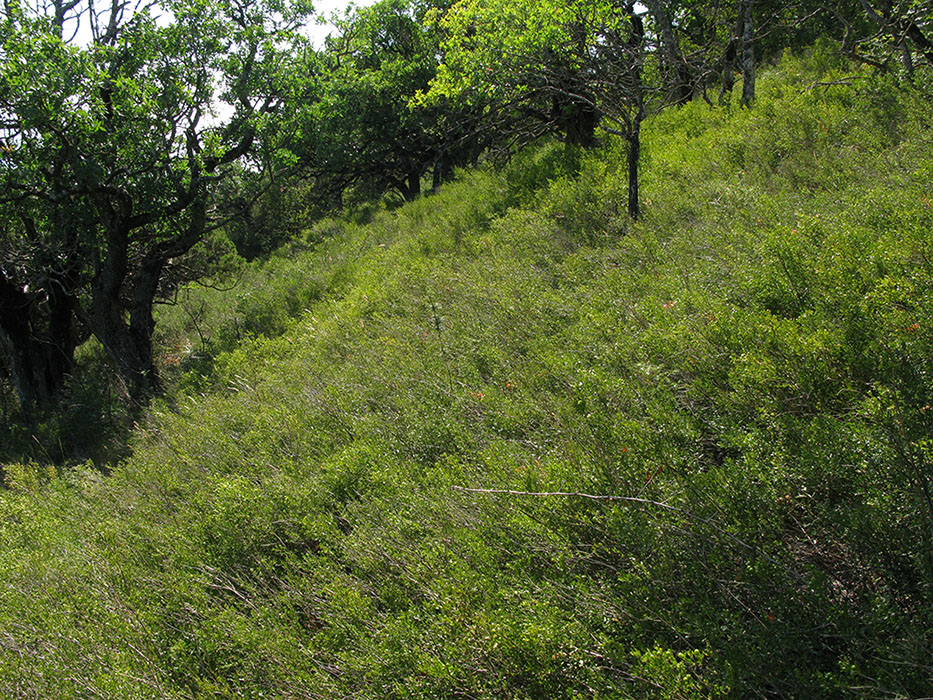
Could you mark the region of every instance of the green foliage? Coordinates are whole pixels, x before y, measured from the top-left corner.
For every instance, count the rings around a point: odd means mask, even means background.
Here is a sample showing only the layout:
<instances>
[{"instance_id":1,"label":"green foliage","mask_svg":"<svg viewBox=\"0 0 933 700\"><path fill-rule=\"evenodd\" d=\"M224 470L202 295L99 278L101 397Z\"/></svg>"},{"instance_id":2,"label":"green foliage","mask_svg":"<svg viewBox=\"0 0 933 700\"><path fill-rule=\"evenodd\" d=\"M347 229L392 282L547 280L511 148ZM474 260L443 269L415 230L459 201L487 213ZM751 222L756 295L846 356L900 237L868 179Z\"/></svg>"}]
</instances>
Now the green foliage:
<instances>
[{"instance_id":1,"label":"green foliage","mask_svg":"<svg viewBox=\"0 0 933 700\"><path fill-rule=\"evenodd\" d=\"M549 144L499 172L475 170L431 197L375 214L369 224L323 221L283 254L245 268L240 284L229 291L191 288L161 318L166 340L192 352L178 360L179 383L133 435L133 454L105 477L82 466L46 480L46 470L18 459L0 496L0 689L37 697L214 697L503 698L920 697L930 688L933 511L929 510L933 356L929 104L882 81L850 80L846 86L819 55L785 59L761 79L756 110L716 110L697 102L646 120L645 216L637 224L626 220L624 144L579 153Z\"/></svg>"},{"instance_id":2,"label":"green foliage","mask_svg":"<svg viewBox=\"0 0 933 700\"><path fill-rule=\"evenodd\" d=\"M0 280L4 297L0 333L24 410L59 399L77 347L92 334L110 356L131 397L143 403L159 383L152 357L152 307L166 287L172 288L189 252L207 239L216 222L213 198L218 182L239 172L237 165L251 155L251 167L280 168L282 135L292 129L303 82L290 56L306 46L297 30L311 9L307 1L252 3L171 0L158 20L151 4L129 10L119 2L99 11L92 2L74 1L32 7L16 2L4 6L0 75L1 138L0 165L4 187L0 202Z\"/></svg>"},{"instance_id":3,"label":"green foliage","mask_svg":"<svg viewBox=\"0 0 933 700\"><path fill-rule=\"evenodd\" d=\"M474 161L483 149L483 139L477 128L477 113L467 105L442 100L432 106L409 104L417 92L425 89L436 74L440 51L438 30L422 20L436 3L420 0L382 0L367 7L349 10L322 52L314 56L306 69L315 76L315 93L309 104L301 133L295 137L294 150L304 161L306 175L315 178L309 194L327 208L376 198L388 192L406 202L420 196L422 177L431 170L435 187L448 178L452 169Z\"/></svg>"},{"instance_id":4,"label":"green foliage","mask_svg":"<svg viewBox=\"0 0 933 700\"><path fill-rule=\"evenodd\" d=\"M491 1L461 0L442 13L435 11L435 20L443 32L443 60L427 91L422 91L414 104L425 105L448 97L477 105L492 113L513 111L538 122L537 126L515 126L512 131L544 132L551 130L563 134L568 143L590 147L594 144L593 131L601 121L630 138L642 111L641 65L644 29L632 3L596 2L553 2L549 0Z\"/></svg>"}]
</instances>

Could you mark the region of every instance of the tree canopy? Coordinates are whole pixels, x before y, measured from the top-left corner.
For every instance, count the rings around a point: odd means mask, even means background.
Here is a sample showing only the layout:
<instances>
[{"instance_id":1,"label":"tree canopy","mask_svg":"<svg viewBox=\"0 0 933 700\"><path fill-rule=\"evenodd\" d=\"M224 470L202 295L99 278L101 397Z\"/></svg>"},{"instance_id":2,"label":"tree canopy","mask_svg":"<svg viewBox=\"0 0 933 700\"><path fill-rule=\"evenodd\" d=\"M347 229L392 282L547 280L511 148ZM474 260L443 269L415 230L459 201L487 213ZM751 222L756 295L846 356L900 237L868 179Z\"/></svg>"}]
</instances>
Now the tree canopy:
<instances>
[{"instance_id":1,"label":"tree canopy","mask_svg":"<svg viewBox=\"0 0 933 700\"><path fill-rule=\"evenodd\" d=\"M132 396L143 399L159 382L152 359L153 306L169 268L193 248L218 224L212 208L212 192L231 166L249 158L252 168L263 168L289 124L287 110L299 104L294 58L304 44L297 31L312 8L305 2L265 2L253 0L172 0L158 6L115 0L103 11L92 2L60 0L38 12L11 1L3 12L0 78L0 175L4 186L0 201L0 270L6 299L0 332L23 403L42 401L58 389L80 338L93 333L108 352ZM51 358L48 366L23 369L42 355Z\"/></svg>"},{"instance_id":2,"label":"tree canopy","mask_svg":"<svg viewBox=\"0 0 933 700\"><path fill-rule=\"evenodd\" d=\"M464 100L477 100L490 112L512 111L520 115L529 139L553 130L569 144L587 147L595 145L597 126L624 137L629 143L629 158L633 187L629 197L629 212L634 219L638 214L637 171L640 144L639 131L644 114L645 87L643 77L645 30L642 16L634 2L553 2L549 0L522 0L518 2L461 0L439 20L446 33L444 61L426 99L440 96Z\"/></svg>"}]
</instances>

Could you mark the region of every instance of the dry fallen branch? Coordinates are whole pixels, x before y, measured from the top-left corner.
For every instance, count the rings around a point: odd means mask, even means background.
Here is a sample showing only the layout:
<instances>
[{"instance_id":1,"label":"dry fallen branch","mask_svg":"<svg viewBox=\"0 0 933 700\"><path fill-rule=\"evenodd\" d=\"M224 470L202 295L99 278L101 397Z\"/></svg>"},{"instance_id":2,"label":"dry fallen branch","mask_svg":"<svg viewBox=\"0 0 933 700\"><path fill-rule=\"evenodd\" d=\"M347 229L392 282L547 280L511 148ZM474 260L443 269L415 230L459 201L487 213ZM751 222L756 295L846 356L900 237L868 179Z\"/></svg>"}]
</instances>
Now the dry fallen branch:
<instances>
[{"instance_id":1,"label":"dry fallen branch","mask_svg":"<svg viewBox=\"0 0 933 700\"><path fill-rule=\"evenodd\" d=\"M864 76L850 76L830 81L816 81L800 92L802 93L813 89L817 87L846 86L851 86L854 81L863 80Z\"/></svg>"}]
</instances>

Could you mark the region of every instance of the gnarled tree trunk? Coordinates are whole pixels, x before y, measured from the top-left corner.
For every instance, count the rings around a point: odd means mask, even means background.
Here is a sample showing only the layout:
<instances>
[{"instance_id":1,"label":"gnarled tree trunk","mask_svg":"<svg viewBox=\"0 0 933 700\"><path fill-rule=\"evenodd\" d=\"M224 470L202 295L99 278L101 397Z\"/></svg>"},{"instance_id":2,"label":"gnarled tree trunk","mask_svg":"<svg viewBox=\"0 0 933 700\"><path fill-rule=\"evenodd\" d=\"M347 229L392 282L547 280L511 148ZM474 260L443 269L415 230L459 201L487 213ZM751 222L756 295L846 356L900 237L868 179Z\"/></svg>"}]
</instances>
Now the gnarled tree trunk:
<instances>
[{"instance_id":1,"label":"gnarled tree trunk","mask_svg":"<svg viewBox=\"0 0 933 700\"><path fill-rule=\"evenodd\" d=\"M42 299L0 273L0 343L7 361L10 376L24 412L30 413L33 409L48 406L60 397L67 377L73 368L76 343L70 299L64 291L51 288Z\"/></svg>"},{"instance_id":2,"label":"gnarled tree trunk","mask_svg":"<svg viewBox=\"0 0 933 700\"><path fill-rule=\"evenodd\" d=\"M186 253L203 236L206 219L206 204L202 196L187 205L190 216L186 231L153 245L145 253L139 266L131 273L129 267L129 236L136 224L129 199L99 200L101 219L107 240L106 257L96 262L91 304L84 314L91 331L104 347L125 385L130 398L139 405L145 405L160 388L160 382L153 356L152 338L155 324L152 313L162 274L168 261Z\"/></svg>"}]
</instances>

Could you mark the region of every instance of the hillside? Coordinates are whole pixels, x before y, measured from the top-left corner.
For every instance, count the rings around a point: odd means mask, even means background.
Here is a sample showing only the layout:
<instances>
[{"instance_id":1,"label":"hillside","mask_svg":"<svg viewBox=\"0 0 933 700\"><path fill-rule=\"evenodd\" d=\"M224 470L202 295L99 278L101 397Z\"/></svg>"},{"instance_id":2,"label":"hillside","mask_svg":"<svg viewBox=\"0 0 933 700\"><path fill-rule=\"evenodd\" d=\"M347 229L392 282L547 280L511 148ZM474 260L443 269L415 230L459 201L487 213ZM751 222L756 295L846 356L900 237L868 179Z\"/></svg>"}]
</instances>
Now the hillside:
<instances>
[{"instance_id":1,"label":"hillside","mask_svg":"<svg viewBox=\"0 0 933 700\"><path fill-rule=\"evenodd\" d=\"M643 218L635 225L626 216L625 146L611 139L590 153L546 143L502 169L470 170L432 196L374 214L368 224L337 218L310 226L302 239L248 270L233 289L192 289L158 319L163 364L174 385L132 434L131 455L104 476L89 464L57 474L33 463L6 465L0 511L0 696L28 698L902 698L933 694L933 440L933 151L931 102L922 85L907 91L818 50L761 73L755 109L714 108L698 100L651 117L643 124Z\"/></svg>"}]
</instances>

